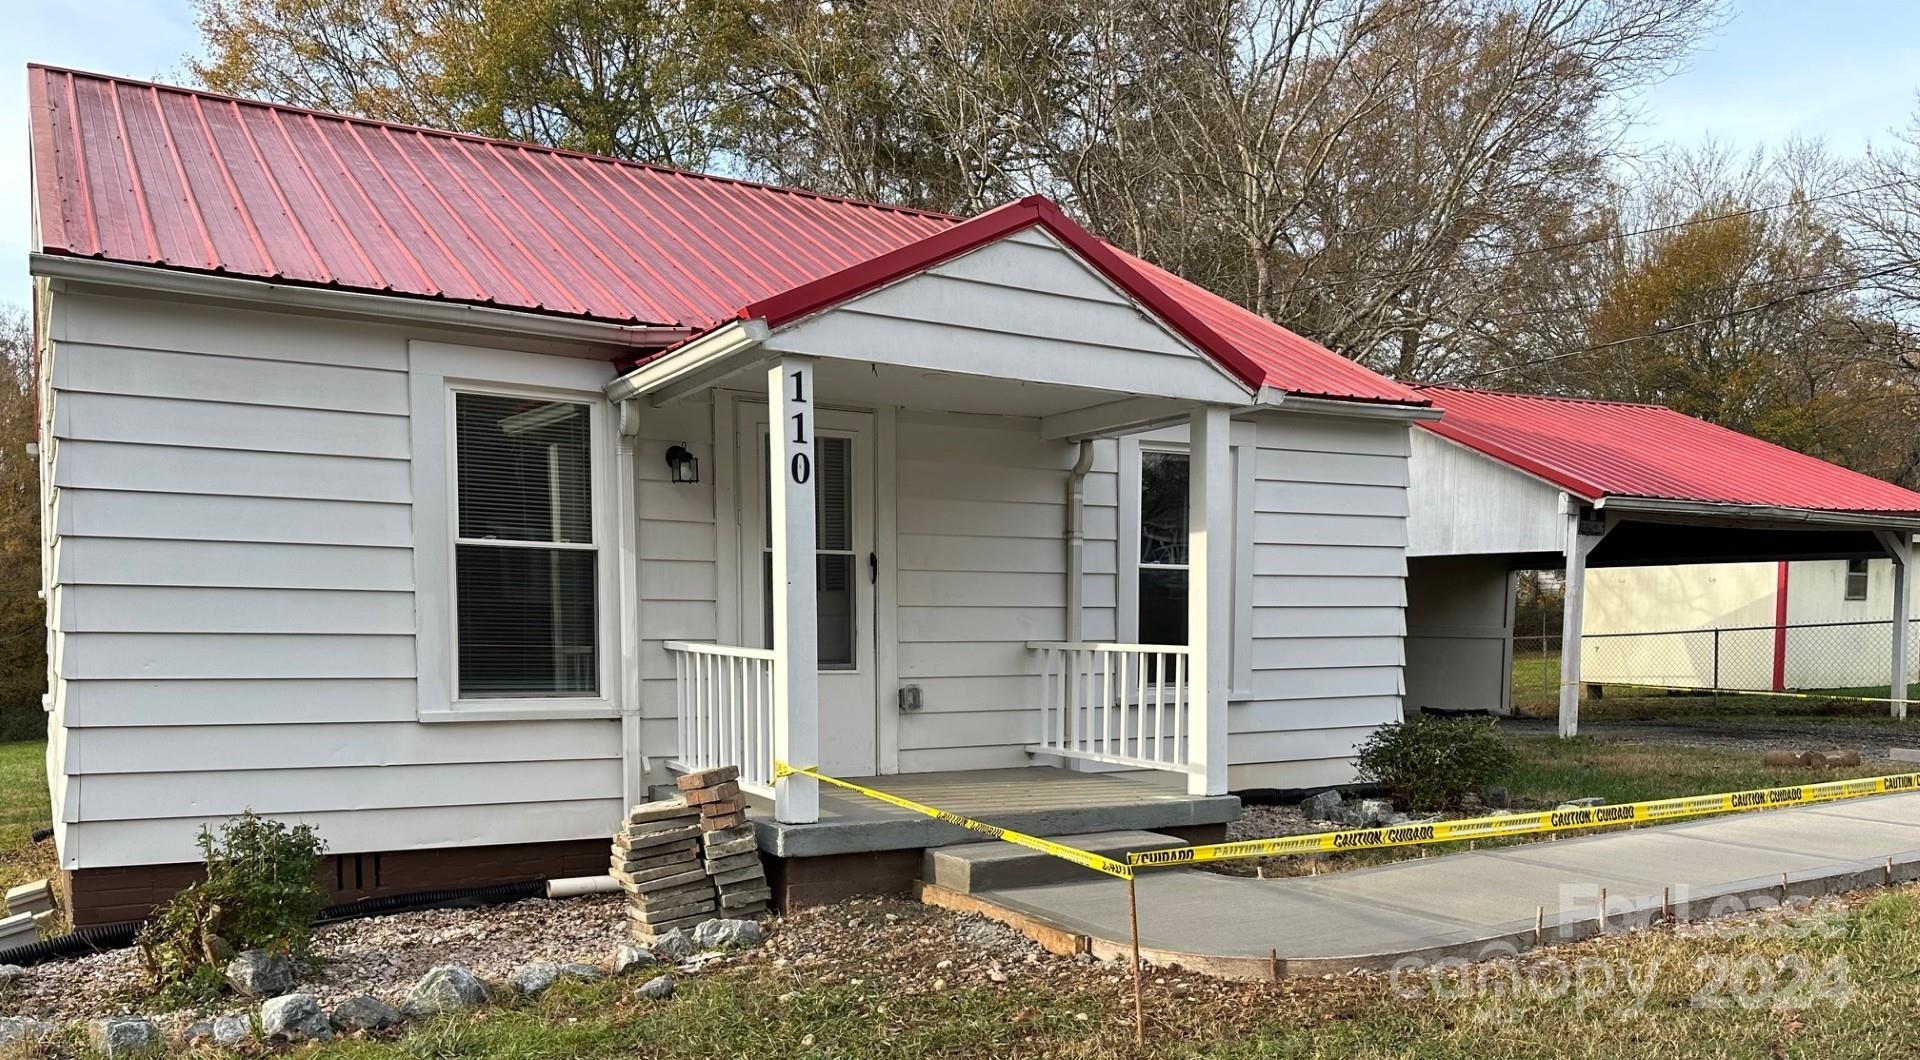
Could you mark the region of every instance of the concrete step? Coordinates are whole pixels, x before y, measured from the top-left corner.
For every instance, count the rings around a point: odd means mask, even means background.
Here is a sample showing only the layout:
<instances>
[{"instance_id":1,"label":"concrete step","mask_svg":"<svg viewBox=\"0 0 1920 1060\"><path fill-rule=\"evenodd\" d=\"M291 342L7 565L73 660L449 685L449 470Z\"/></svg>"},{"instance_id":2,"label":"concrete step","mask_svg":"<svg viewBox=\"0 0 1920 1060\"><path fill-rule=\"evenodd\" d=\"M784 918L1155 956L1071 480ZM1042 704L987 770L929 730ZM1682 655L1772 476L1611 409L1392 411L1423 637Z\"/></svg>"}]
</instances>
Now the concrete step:
<instances>
[{"instance_id":1,"label":"concrete step","mask_svg":"<svg viewBox=\"0 0 1920 1060\"><path fill-rule=\"evenodd\" d=\"M923 852L921 881L966 895L982 890L1041 885L1082 878L1091 872L1067 861L1005 842L994 841L936 847ZM1174 836L1149 831L1127 830L1046 837L1063 844L1122 860L1128 852L1182 845L1182 841Z\"/></svg>"}]
</instances>

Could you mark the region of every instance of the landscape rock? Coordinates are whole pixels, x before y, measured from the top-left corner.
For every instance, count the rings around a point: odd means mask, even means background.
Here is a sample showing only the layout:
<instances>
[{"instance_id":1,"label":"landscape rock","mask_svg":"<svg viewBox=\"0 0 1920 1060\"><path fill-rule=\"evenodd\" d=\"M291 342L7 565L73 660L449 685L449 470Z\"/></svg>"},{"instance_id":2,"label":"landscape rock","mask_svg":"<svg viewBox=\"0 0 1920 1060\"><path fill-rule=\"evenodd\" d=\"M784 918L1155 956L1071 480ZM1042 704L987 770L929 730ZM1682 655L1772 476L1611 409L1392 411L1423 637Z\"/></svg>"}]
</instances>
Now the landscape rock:
<instances>
[{"instance_id":1,"label":"landscape rock","mask_svg":"<svg viewBox=\"0 0 1920 1060\"><path fill-rule=\"evenodd\" d=\"M252 949L240 953L227 965L225 975L227 983L239 994L249 997L264 998L277 997L291 990L296 980L294 961L286 954L260 949Z\"/></svg>"},{"instance_id":2,"label":"landscape rock","mask_svg":"<svg viewBox=\"0 0 1920 1060\"><path fill-rule=\"evenodd\" d=\"M39 1020L23 1017L0 1017L0 1045L43 1038L53 1031L52 1024Z\"/></svg>"},{"instance_id":3,"label":"landscape rock","mask_svg":"<svg viewBox=\"0 0 1920 1060\"><path fill-rule=\"evenodd\" d=\"M486 988L469 969L456 965L441 965L433 968L411 989L402 1008L407 1015L419 1017L474 1007L485 1003L488 998Z\"/></svg>"},{"instance_id":4,"label":"landscape rock","mask_svg":"<svg viewBox=\"0 0 1920 1060\"><path fill-rule=\"evenodd\" d=\"M9 964L0 965L0 988L4 988L25 974L25 970L21 966Z\"/></svg>"},{"instance_id":5,"label":"landscape rock","mask_svg":"<svg viewBox=\"0 0 1920 1060\"><path fill-rule=\"evenodd\" d=\"M1572 809L1589 808L1605 804L1606 800L1602 797L1596 796L1590 796L1568 800L1560 805L1559 809Z\"/></svg>"},{"instance_id":6,"label":"landscape rock","mask_svg":"<svg viewBox=\"0 0 1920 1060\"><path fill-rule=\"evenodd\" d=\"M1355 814L1354 824L1361 827L1376 826L1384 823L1396 813L1391 802L1384 799L1361 799L1352 808Z\"/></svg>"},{"instance_id":7,"label":"landscape rock","mask_svg":"<svg viewBox=\"0 0 1920 1060\"><path fill-rule=\"evenodd\" d=\"M1304 799L1301 806L1302 810L1310 819L1329 820L1334 818L1334 814L1343 804L1343 797L1337 789L1329 789Z\"/></svg>"},{"instance_id":8,"label":"landscape rock","mask_svg":"<svg viewBox=\"0 0 1920 1060\"><path fill-rule=\"evenodd\" d=\"M183 1041L190 1045L210 1044L229 1047L241 1044L251 1038L252 1028L250 1019L246 1015L230 1014L207 1020L196 1021L188 1026L182 1034Z\"/></svg>"},{"instance_id":9,"label":"landscape rock","mask_svg":"<svg viewBox=\"0 0 1920 1060\"><path fill-rule=\"evenodd\" d=\"M369 995L360 995L347 999L335 1007L329 1019L335 1030L342 1033L368 1032L385 1030L397 1025L401 1019L401 1013L394 1006Z\"/></svg>"},{"instance_id":10,"label":"landscape rock","mask_svg":"<svg viewBox=\"0 0 1920 1060\"><path fill-rule=\"evenodd\" d=\"M672 997L675 989L675 981L671 975L661 975L650 980L635 990L634 994L636 998L655 1000L664 1000Z\"/></svg>"},{"instance_id":11,"label":"landscape rock","mask_svg":"<svg viewBox=\"0 0 1920 1060\"><path fill-rule=\"evenodd\" d=\"M562 977L591 981L598 980L605 978L605 973L596 966L578 962L566 962L559 965Z\"/></svg>"},{"instance_id":12,"label":"landscape rock","mask_svg":"<svg viewBox=\"0 0 1920 1060\"><path fill-rule=\"evenodd\" d=\"M753 946L764 940L765 934L758 924L751 920L733 919L714 919L698 925L693 932L693 941L702 948L723 948L733 946Z\"/></svg>"},{"instance_id":13,"label":"landscape rock","mask_svg":"<svg viewBox=\"0 0 1920 1060\"><path fill-rule=\"evenodd\" d=\"M693 942L682 929L677 927L670 930L656 940L652 948L655 956L664 961L678 962L691 955L695 947Z\"/></svg>"},{"instance_id":14,"label":"landscape rock","mask_svg":"<svg viewBox=\"0 0 1920 1060\"><path fill-rule=\"evenodd\" d=\"M1511 807L1511 795L1509 789L1504 786L1489 787L1483 794L1482 799L1487 807L1497 809L1505 809Z\"/></svg>"},{"instance_id":15,"label":"landscape rock","mask_svg":"<svg viewBox=\"0 0 1920 1060\"><path fill-rule=\"evenodd\" d=\"M90 1028L90 1041L95 1051L106 1057L126 1056L148 1052L157 1048L162 1040L158 1024L143 1017L111 1017L94 1021Z\"/></svg>"},{"instance_id":16,"label":"landscape rock","mask_svg":"<svg viewBox=\"0 0 1920 1060\"><path fill-rule=\"evenodd\" d=\"M273 998L262 1004L260 1011L260 1022L263 1036L292 1042L329 1040L332 1036L332 1026L316 997L307 993L294 993Z\"/></svg>"},{"instance_id":17,"label":"landscape rock","mask_svg":"<svg viewBox=\"0 0 1920 1060\"><path fill-rule=\"evenodd\" d=\"M538 996L552 986L561 976L559 965L549 962L538 962L521 966L509 977L509 982L516 992L529 997Z\"/></svg>"},{"instance_id":18,"label":"landscape rock","mask_svg":"<svg viewBox=\"0 0 1920 1060\"><path fill-rule=\"evenodd\" d=\"M646 948L630 943L624 943L616 947L612 960L612 967L614 975L622 975L632 969L656 966L659 962L654 953Z\"/></svg>"}]
</instances>

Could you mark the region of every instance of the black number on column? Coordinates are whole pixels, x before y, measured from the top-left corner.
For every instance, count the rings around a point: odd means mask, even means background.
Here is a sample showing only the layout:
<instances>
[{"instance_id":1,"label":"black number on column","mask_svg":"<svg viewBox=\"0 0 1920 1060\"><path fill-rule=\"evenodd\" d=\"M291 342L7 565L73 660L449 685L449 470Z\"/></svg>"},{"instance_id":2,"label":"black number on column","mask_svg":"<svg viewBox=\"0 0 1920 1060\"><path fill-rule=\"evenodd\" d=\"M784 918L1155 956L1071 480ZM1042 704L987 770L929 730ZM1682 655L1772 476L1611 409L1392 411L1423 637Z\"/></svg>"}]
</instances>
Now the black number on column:
<instances>
[{"instance_id":1,"label":"black number on column","mask_svg":"<svg viewBox=\"0 0 1920 1060\"><path fill-rule=\"evenodd\" d=\"M793 454L790 465L791 477L795 483L803 485L810 481L811 469L811 463L807 454L802 452Z\"/></svg>"}]
</instances>

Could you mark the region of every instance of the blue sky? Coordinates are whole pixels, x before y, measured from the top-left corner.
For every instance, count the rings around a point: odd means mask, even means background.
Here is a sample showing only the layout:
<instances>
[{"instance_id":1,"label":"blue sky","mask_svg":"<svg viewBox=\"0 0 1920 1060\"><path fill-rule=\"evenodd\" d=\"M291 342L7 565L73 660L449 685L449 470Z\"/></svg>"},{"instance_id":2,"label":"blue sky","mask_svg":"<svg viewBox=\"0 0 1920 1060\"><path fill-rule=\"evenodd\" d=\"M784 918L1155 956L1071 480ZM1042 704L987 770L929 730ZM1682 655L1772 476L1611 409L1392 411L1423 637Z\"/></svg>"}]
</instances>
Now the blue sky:
<instances>
[{"instance_id":1,"label":"blue sky","mask_svg":"<svg viewBox=\"0 0 1920 1060\"><path fill-rule=\"evenodd\" d=\"M1869 141L1885 141L1891 128L1905 125L1920 87L1920 5L1906 0L1733 0L1732 20L1702 46L1685 71L1648 91L1638 104L1644 121L1635 138L1646 143L1676 140L1695 143L1707 135L1742 149L1778 142L1792 135L1823 137L1836 151L1853 153ZM26 275L29 204L24 63L37 61L141 78L178 81L185 59L199 46L190 0L35 0L14 7L9 31L0 38L0 186L0 302L26 303L30 295Z\"/></svg>"}]
</instances>

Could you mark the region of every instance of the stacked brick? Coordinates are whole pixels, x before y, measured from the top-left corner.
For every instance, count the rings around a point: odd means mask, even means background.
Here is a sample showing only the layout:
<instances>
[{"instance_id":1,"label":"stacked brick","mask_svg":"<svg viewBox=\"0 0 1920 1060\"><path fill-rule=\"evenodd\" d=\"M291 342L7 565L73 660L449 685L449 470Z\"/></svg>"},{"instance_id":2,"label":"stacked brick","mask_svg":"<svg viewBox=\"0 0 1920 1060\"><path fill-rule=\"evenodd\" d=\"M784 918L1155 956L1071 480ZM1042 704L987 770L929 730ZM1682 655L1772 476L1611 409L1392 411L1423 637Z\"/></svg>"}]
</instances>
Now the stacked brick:
<instances>
[{"instance_id":1,"label":"stacked brick","mask_svg":"<svg viewBox=\"0 0 1920 1060\"><path fill-rule=\"evenodd\" d=\"M634 806L613 841L611 873L627 894L631 936L645 946L676 928L687 930L715 918L748 919L767 912L771 894L737 781L738 769L726 767L686 774L676 779L679 797Z\"/></svg>"},{"instance_id":2,"label":"stacked brick","mask_svg":"<svg viewBox=\"0 0 1920 1060\"><path fill-rule=\"evenodd\" d=\"M702 863L700 816L698 809L679 799L641 804L632 808L621 830L614 836L610 872L628 894L630 930L634 940L649 945L674 928L689 929L716 916L717 895Z\"/></svg>"},{"instance_id":3,"label":"stacked brick","mask_svg":"<svg viewBox=\"0 0 1920 1060\"><path fill-rule=\"evenodd\" d=\"M712 882L722 918L751 918L767 912L771 896L752 827L746 820L746 807L737 782L738 768L725 767L681 775L675 782L689 805L699 806L704 870Z\"/></svg>"}]
</instances>

